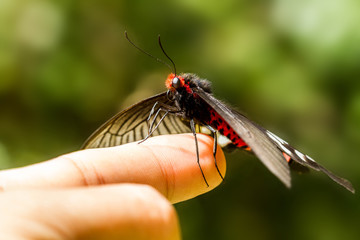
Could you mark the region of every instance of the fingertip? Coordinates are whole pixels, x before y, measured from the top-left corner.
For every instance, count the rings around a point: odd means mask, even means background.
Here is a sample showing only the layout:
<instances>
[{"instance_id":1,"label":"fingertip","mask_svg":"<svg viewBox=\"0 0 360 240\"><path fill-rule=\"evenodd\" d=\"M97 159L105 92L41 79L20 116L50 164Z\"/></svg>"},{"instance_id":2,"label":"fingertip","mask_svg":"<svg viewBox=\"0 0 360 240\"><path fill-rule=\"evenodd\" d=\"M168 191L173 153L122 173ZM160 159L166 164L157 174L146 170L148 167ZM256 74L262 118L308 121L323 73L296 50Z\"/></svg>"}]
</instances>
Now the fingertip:
<instances>
[{"instance_id":1,"label":"fingertip","mask_svg":"<svg viewBox=\"0 0 360 240\"><path fill-rule=\"evenodd\" d=\"M210 136L202 134L197 134L200 163L197 162L196 147L193 134L181 134L179 135L170 135L165 138L157 137L152 138L146 145L156 154L164 172L166 181L159 190L173 203L179 202L196 197L213 189L221 183L226 172L226 163L224 154L221 148L217 145L216 159L213 155L214 140ZM217 171L215 163L216 163L221 174ZM202 169L204 176L201 174Z\"/></svg>"}]
</instances>

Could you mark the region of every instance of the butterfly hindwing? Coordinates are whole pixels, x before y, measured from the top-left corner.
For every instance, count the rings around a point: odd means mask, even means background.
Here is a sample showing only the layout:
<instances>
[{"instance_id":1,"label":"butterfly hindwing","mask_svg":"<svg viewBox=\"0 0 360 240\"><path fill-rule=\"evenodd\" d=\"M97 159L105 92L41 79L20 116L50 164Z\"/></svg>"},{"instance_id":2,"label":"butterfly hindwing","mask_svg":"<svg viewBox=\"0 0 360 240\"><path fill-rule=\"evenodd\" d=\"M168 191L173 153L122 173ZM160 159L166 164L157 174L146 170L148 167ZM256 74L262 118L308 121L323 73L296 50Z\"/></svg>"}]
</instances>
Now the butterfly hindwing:
<instances>
[{"instance_id":1,"label":"butterfly hindwing","mask_svg":"<svg viewBox=\"0 0 360 240\"><path fill-rule=\"evenodd\" d=\"M351 183L347 180L343 178L337 176L327 169L313 160L311 157L302 153L289 144L284 140L269 131L264 129L264 130L267 134L274 142L278 147L278 148L286 154L294 161L306 167L309 167L317 171L321 171L327 175L333 180L344 187L350 191L354 193L354 189Z\"/></svg>"}]
</instances>

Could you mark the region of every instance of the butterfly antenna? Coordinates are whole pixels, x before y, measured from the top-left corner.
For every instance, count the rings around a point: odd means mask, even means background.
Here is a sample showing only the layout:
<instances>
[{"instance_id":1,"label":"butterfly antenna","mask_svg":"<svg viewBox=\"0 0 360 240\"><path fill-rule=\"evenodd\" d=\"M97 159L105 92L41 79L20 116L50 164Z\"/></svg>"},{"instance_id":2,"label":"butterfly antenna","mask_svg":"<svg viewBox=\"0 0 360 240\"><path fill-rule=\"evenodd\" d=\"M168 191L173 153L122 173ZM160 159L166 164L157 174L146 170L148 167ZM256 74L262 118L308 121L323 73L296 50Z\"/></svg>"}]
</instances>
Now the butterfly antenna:
<instances>
[{"instance_id":1,"label":"butterfly antenna","mask_svg":"<svg viewBox=\"0 0 360 240\"><path fill-rule=\"evenodd\" d=\"M159 45L161 49L165 56L169 59L173 66L173 70L176 77L176 67L174 62L168 55L165 51L163 47L161 42L160 35L158 35L158 39Z\"/></svg>"},{"instance_id":2,"label":"butterfly antenna","mask_svg":"<svg viewBox=\"0 0 360 240\"><path fill-rule=\"evenodd\" d=\"M163 60L156 57L147 52L136 45L130 40L126 31L125 32L125 37L128 41L131 44L137 49L143 53L156 60L156 61L161 63L165 65L172 71L172 70L171 66L167 63L163 61ZM171 61L174 64L170 58L165 54ZM161 46L161 50L162 49L164 53L165 53L163 49L162 48Z\"/></svg>"}]
</instances>

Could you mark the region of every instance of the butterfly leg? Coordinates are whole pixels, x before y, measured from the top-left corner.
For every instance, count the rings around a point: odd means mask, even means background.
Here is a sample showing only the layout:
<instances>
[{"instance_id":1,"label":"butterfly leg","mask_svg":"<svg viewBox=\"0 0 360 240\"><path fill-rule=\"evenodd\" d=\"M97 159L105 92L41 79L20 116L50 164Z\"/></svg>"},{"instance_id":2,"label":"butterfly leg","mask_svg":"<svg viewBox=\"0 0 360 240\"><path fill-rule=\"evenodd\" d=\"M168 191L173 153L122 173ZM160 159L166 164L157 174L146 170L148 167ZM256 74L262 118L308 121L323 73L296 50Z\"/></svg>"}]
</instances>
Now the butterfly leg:
<instances>
[{"instance_id":1,"label":"butterfly leg","mask_svg":"<svg viewBox=\"0 0 360 240\"><path fill-rule=\"evenodd\" d=\"M165 111L173 113L175 113L179 112L179 109L175 107L164 104L160 102L155 102L155 103L152 108L147 119L148 124L149 123L151 119L154 114L156 107L159 106L159 108L155 114L152 121L149 126L148 134L150 134L153 126L157 117L160 112L161 111Z\"/></svg>"},{"instance_id":2,"label":"butterfly leg","mask_svg":"<svg viewBox=\"0 0 360 240\"><path fill-rule=\"evenodd\" d=\"M200 164L199 153L197 137L195 128L195 124L193 119L191 119L190 122L190 126L195 139L196 151L197 159L197 163L199 167L204 180L207 186L208 188L209 186L209 185L206 179Z\"/></svg>"},{"instance_id":3,"label":"butterfly leg","mask_svg":"<svg viewBox=\"0 0 360 240\"><path fill-rule=\"evenodd\" d=\"M159 126L164 119L167 115L169 113L176 113L180 111L176 108L172 106L169 106L160 102L156 102L153 106L151 110L147 119L148 124L150 122L147 136L142 140L139 143L139 144L143 142L149 138ZM161 111L165 111L165 114L161 117L159 121L155 126L155 122ZM155 110L158 105L159 107L158 109L155 114Z\"/></svg>"},{"instance_id":4,"label":"butterfly leg","mask_svg":"<svg viewBox=\"0 0 360 240\"><path fill-rule=\"evenodd\" d=\"M143 142L149 138L158 127L169 112L168 110L164 110L161 108L159 108L154 117L149 127L149 130L147 135L144 139L139 142L139 144ZM161 111L165 111L165 114L161 117L159 121L156 125L154 128L155 120L158 116L160 112Z\"/></svg>"},{"instance_id":5,"label":"butterfly leg","mask_svg":"<svg viewBox=\"0 0 360 240\"><path fill-rule=\"evenodd\" d=\"M217 148L217 132L214 128L209 125L205 125L207 129L208 128L212 133L212 137L214 138L213 153L215 166L218 173L222 179L223 181L224 179L224 178L221 173L218 167L216 158Z\"/></svg>"},{"instance_id":6,"label":"butterfly leg","mask_svg":"<svg viewBox=\"0 0 360 240\"><path fill-rule=\"evenodd\" d=\"M148 127L149 128L148 131L148 135L146 136L146 140L147 139L152 131L152 128L159 113L160 108L157 112L156 111L155 117L154 117L152 122L149 124L150 121L152 116L154 115L155 110L156 106L160 103L159 102L155 102L155 103L152 108L147 119Z\"/></svg>"}]
</instances>

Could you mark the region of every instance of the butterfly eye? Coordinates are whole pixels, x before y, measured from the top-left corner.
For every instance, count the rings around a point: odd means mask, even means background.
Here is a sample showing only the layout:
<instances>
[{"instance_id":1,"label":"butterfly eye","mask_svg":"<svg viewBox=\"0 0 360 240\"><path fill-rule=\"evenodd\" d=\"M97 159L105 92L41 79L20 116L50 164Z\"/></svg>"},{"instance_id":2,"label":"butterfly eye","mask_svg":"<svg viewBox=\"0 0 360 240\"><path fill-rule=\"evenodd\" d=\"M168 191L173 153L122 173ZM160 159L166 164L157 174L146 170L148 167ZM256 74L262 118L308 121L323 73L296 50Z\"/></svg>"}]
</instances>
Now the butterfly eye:
<instances>
[{"instance_id":1,"label":"butterfly eye","mask_svg":"<svg viewBox=\"0 0 360 240\"><path fill-rule=\"evenodd\" d=\"M181 82L179 78L178 77L174 77L172 80L172 86L176 89L180 87L181 86Z\"/></svg>"}]
</instances>

